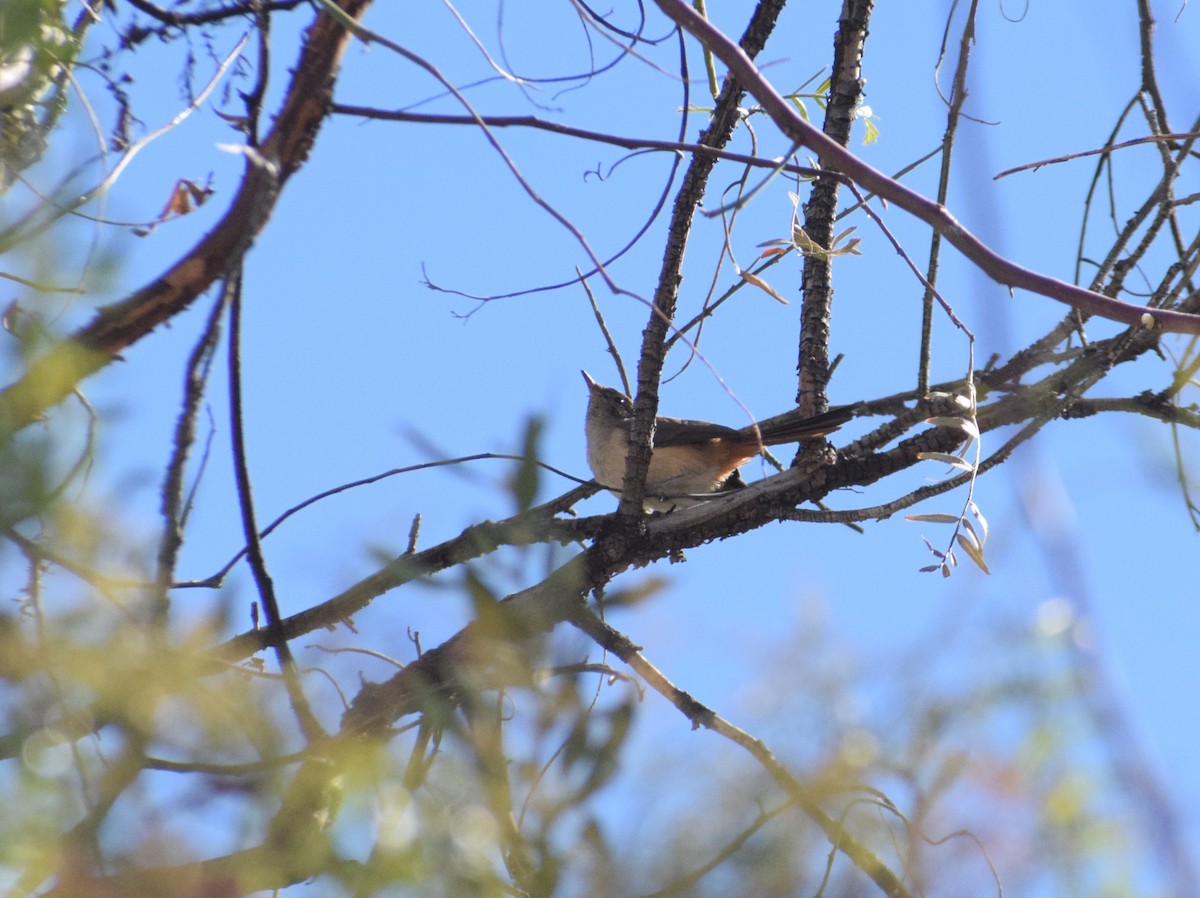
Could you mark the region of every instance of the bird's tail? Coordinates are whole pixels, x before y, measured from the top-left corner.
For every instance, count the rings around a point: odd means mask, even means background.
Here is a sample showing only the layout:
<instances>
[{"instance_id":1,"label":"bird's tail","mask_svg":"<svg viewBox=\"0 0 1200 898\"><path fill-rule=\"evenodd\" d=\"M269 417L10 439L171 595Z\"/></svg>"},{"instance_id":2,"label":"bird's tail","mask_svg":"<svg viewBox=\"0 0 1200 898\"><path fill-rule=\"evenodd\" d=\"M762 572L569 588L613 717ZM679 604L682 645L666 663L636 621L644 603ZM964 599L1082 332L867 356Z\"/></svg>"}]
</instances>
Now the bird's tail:
<instances>
[{"instance_id":1,"label":"bird's tail","mask_svg":"<svg viewBox=\"0 0 1200 898\"><path fill-rule=\"evenodd\" d=\"M823 413L803 419L760 425L759 437L764 445L776 445L824 436L834 432L854 417L861 406L856 404L834 407Z\"/></svg>"}]
</instances>

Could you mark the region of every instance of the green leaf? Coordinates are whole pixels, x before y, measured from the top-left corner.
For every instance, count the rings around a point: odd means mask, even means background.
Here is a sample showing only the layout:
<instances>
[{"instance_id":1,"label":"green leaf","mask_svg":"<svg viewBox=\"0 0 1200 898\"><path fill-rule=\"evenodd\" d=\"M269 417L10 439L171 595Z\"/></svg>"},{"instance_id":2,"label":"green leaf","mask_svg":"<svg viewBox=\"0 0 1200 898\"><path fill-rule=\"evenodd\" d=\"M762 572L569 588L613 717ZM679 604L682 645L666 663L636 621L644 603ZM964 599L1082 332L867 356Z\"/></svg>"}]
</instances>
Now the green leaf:
<instances>
[{"instance_id":1,"label":"green leaf","mask_svg":"<svg viewBox=\"0 0 1200 898\"><path fill-rule=\"evenodd\" d=\"M865 132L863 140L863 145L873 145L878 141L880 134L878 126L869 118L864 118L863 123L865 128Z\"/></svg>"},{"instance_id":2,"label":"green leaf","mask_svg":"<svg viewBox=\"0 0 1200 898\"><path fill-rule=\"evenodd\" d=\"M665 589L671 581L664 577L648 577L632 588L606 591L603 602L605 608L636 605L646 601Z\"/></svg>"},{"instance_id":3,"label":"green leaf","mask_svg":"<svg viewBox=\"0 0 1200 898\"><path fill-rule=\"evenodd\" d=\"M523 439L522 458L511 481L511 487L516 503L518 512L524 512L533 506L539 490L541 469L538 463L538 453L540 440L544 426L543 419L534 416L527 421Z\"/></svg>"}]
</instances>

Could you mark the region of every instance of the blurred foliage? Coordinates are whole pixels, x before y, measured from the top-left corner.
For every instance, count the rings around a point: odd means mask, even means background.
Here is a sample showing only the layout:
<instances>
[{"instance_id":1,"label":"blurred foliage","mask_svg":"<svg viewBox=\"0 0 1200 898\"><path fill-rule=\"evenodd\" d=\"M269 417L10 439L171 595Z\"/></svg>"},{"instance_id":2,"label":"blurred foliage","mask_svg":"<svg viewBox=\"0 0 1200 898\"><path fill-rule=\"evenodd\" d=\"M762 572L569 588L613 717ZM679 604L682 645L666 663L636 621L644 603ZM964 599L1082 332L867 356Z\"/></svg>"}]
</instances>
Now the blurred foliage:
<instances>
[{"instance_id":1,"label":"blurred foliage","mask_svg":"<svg viewBox=\"0 0 1200 898\"><path fill-rule=\"evenodd\" d=\"M62 18L66 5L62 0L7 0L0 9L0 193L4 192L21 172L40 160L46 149L48 136L66 103L65 83L67 74L79 49L77 39Z\"/></svg>"},{"instance_id":2,"label":"blurred foliage","mask_svg":"<svg viewBox=\"0 0 1200 898\"><path fill-rule=\"evenodd\" d=\"M502 601L560 564L560 546L518 546L531 530L482 561L459 560L444 575L412 578L457 602L445 618L470 627L444 680L418 683L413 712L373 738L336 732L367 657L381 669L402 671L433 652L416 632L388 659L369 640L376 619L327 622L329 645L305 642L297 683L329 736L306 745L296 723L296 696L278 671L255 603L255 648L232 660L218 650L250 602L235 585L160 594L163 534L184 523L136 516L118 495L99 495L86 476L98 459L95 411L76 393L74 402L0 445L0 762L0 883L11 895L228 897L288 886L293 894L462 896L557 895L834 896L872 894L874 887L747 753L690 723L566 627L545 634ZM781 635L742 714L808 793L899 874L911 893L931 897L1038 890L1069 895L1124 894L1146 837L1114 781L1114 750L1092 714L1076 620L1049 632L1023 621L965 622L951 639L940 633L907 656L861 663L819 626ZM58 0L3 0L0 20L0 192L43 159L66 96L89 6L71 27ZM519 457L500 486L504 505L519 515L535 512L545 481L538 459L545 423L531 417L515 437ZM44 320L16 305L7 305L1 351L13 370L55 343ZM613 585L599 609L615 612L655 596L663 580L645 576ZM181 179L159 222L190 210L204 190ZM87 360L63 350L64 364L32 387L56 392ZM981 554L987 526L975 507L947 520L967 528ZM184 457L179 447L162 447L161 478ZM189 91L197 60L189 46L183 81ZM121 108L113 135L124 135L128 110ZM868 107L859 107L870 140L875 134ZM54 255L31 244L19 248L29 257ZM172 25L136 33L176 37ZM954 666L953 676L933 677L933 665ZM178 7L211 12L220 5L184 3ZM858 253L855 237L839 251Z\"/></svg>"},{"instance_id":3,"label":"blurred foliage","mask_svg":"<svg viewBox=\"0 0 1200 898\"><path fill-rule=\"evenodd\" d=\"M523 638L500 614L488 573L475 571L463 585L484 628L474 648L501 689L481 681L454 705L429 704L389 742L337 741L321 753L336 775L318 777L323 796L304 803L307 822L249 867L266 880L302 869L321 894L510 895L515 886L529 894L860 895L870 886L750 758L711 734L687 733L686 722L609 670L583 664L576 641ZM935 688L924 672L927 650L865 668L819 626L795 633L763 661L763 679L748 699L754 728L815 796L923 895L987 894L1038 887L1065 894L1094 894L1124 877L1141 839L1127 809L1111 806L1111 767L1102 736L1089 724L1070 627L1050 635L991 621L942 641L936 663L959 666L954 689ZM168 894L182 875L171 866L257 844L295 794L297 763L294 726L279 679L251 665L215 664L208 650L225 623L219 616L184 630L154 627L140 588L71 575L32 548L16 559L10 547L6 563L24 562L25 585L0 621L0 670L4 716L0 868L29 894L47 877L65 882L87 863L108 871L166 867L159 882L149 873L142 894ZM139 551L111 529L72 544L75 531L58 534L57 550L92 557L128 557ZM257 880L241 868L227 894L242 894ZM81 877L72 894L110 894ZM304 676L312 696L327 674L314 670Z\"/></svg>"}]
</instances>

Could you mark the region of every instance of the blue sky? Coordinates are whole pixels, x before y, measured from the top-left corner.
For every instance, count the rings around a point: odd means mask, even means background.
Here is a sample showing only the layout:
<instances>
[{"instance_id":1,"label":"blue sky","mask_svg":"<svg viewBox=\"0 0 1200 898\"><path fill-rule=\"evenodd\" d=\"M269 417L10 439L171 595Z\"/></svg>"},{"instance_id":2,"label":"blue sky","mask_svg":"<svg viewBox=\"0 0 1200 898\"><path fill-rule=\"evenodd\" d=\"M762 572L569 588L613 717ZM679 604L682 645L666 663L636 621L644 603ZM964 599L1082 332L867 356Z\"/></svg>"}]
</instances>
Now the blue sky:
<instances>
[{"instance_id":1,"label":"blue sky","mask_svg":"<svg viewBox=\"0 0 1200 898\"><path fill-rule=\"evenodd\" d=\"M565 280L588 261L575 240L533 204L475 130L334 119L323 129L312 159L287 189L246 270L245 351L249 452L263 521L321 489L431 457L414 434L446 455L516 451L528 416L545 418L544 461L584 477L582 367L610 384L616 380L583 292L575 287L482 304L423 287L422 277L469 294L505 293ZM753 721L765 658L784 651L797 627L820 620L830 644L868 665L902 658L950 624L968 633L1001 619L1032 627L1047 601L1064 598L1079 615L1146 757L1200 845L1200 765L1195 750L1200 662L1195 652L1197 543L1178 491L1167 429L1130 416L1052 423L1008 465L980 480L975 499L991 523L990 578L966 564L948 580L916 570L930 561L920 538L945 539L938 526L891 519L854 533L843 527L781 525L688 552L688 563L654 571L670 584L654 600L613 618L674 681L736 722ZM1069 280L1091 163L1087 159L993 181L1007 167L1100 146L1138 81L1134 4L1101 1L1010 9L983 4L966 111L981 122L962 125L949 206L964 224L1018 263ZM267 554L289 614L327 597L374 569L374 551L399 552L418 511L426 547L479 519L512 511L501 485L510 467L496 461L396 478L323 503L267 541ZM181 363L212 301L207 297L84 386L94 405L117 414L105 431L91 491L126 524L153 538L159 477L178 403ZM830 389L834 403L888 395L913 383L920 288L874 225L857 216L862 255L836 261L832 352L846 354ZM217 145L237 140L209 105L140 156L108 203L108 217L143 221L158 212L175 178L211 179L217 194L206 208L143 239L102 230L102 246L120 262L102 293L116 299L152 277L210 226L228 202L242 163ZM670 160L660 153L622 160L623 150L513 129L498 134L525 175L606 256L629 239L652 209ZM868 45L866 99L878 120L880 141L852 148L880 170L894 171L936 146L945 122L933 75L945 4L879 4ZM707 332L700 349L741 403L759 418L784 410L793 395L799 260L774 267L768 279L792 306L745 290ZM527 96L496 81L467 92L478 107L494 114L540 114L592 128L673 140L681 94L677 81L629 61L598 88ZM947 249L941 290L978 338L977 360L1020 347L1061 317L1066 308L1042 297L1008 294ZM487 66L440 4L379 5L366 24L426 55L458 85L487 76ZM179 573L203 577L240 547L225 452L218 450L206 476ZM1178 131L1200 110L1195 9L1156 2L1160 78ZM834 7L793 4L761 62L782 89L797 86L824 67ZM399 108L435 95L436 86L380 48L348 52L337 100ZM402 651L405 626L420 626L427 646L454 632L464 618L443 592L386 596L372 611L377 646ZM536 40L538 17L570 16L568 9L518 3L504 9L508 58L515 69L539 75L578 67L584 45ZM701 364L662 389L663 412L740 424L745 415ZM745 209L733 242L746 267L763 241L786 236L792 207L780 182ZM688 251L683 317L689 317L708 288L722 228L714 219L699 226ZM660 218L641 245L611 268L621 285L645 298L652 293L664 226ZM626 364L634 365L646 309L593 285ZM967 343L939 316L934 345L934 379L958 378L967 368ZM943 473L933 466L828 502L844 509L887 501ZM1144 194L1152 150L1133 150L1119 161L1121 220ZM1127 395L1166 384L1170 369L1146 361L1108 378L1099 394ZM915 260L927 256L928 230L893 208L885 218ZM650 699L645 733L679 739L687 723ZM149 45L139 52L147 83L173 58L174 48ZM178 98L169 90L139 112L150 128L174 112ZM88 228L77 224L61 250L77 273ZM957 513L964 496L952 492L913 511ZM250 582L237 575L226 590L235 610L250 602ZM786 150L761 118L752 120L767 156ZM952 682L966 640L928 675ZM280 33L275 89L296 51ZM931 193L938 173L929 164L905 182ZM670 72L678 50L668 41L650 55ZM224 416L224 376L216 373L213 413ZM87 320L90 306L76 302L62 321ZM599 495L579 510L607 511L615 500ZM472 21L491 40L491 10ZM545 497L570 486L546 475ZM1114 334L1116 327L1094 321L1091 336ZM459 112L444 98L422 109ZM1008 436L988 434L985 453ZM854 421L839 444L865 429ZM726 263L719 290L735 277Z\"/></svg>"}]
</instances>

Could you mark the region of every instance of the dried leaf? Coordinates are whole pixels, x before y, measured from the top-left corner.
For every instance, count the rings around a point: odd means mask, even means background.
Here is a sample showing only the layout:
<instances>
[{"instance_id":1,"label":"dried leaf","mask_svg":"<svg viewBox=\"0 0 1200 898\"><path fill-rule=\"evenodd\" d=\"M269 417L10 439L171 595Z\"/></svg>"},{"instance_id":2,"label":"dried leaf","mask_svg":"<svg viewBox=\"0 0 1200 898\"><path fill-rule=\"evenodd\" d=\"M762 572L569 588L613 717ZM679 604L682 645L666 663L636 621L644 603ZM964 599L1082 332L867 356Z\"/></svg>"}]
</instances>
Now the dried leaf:
<instances>
[{"instance_id":1,"label":"dried leaf","mask_svg":"<svg viewBox=\"0 0 1200 898\"><path fill-rule=\"evenodd\" d=\"M922 538L925 544L931 553L936 557L944 560L947 554L939 550L934 547L927 538L923 537Z\"/></svg>"},{"instance_id":2,"label":"dried leaf","mask_svg":"<svg viewBox=\"0 0 1200 898\"><path fill-rule=\"evenodd\" d=\"M745 281L761 289L781 304L788 305L788 301L777 293L770 285L750 272L743 271L739 274Z\"/></svg>"},{"instance_id":3,"label":"dried leaf","mask_svg":"<svg viewBox=\"0 0 1200 898\"><path fill-rule=\"evenodd\" d=\"M162 210L148 228L134 228L133 233L140 237L148 236L161 224L170 219L186 215L203 205L213 194L212 188L207 186L202 187L190 180L181 178L176 181L172 188L171 193Z\"/></svg>"}]
</instances>

